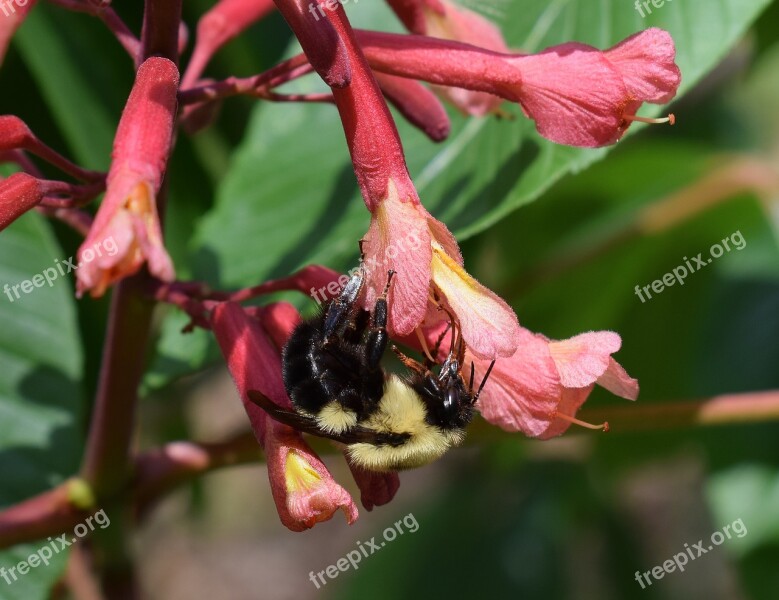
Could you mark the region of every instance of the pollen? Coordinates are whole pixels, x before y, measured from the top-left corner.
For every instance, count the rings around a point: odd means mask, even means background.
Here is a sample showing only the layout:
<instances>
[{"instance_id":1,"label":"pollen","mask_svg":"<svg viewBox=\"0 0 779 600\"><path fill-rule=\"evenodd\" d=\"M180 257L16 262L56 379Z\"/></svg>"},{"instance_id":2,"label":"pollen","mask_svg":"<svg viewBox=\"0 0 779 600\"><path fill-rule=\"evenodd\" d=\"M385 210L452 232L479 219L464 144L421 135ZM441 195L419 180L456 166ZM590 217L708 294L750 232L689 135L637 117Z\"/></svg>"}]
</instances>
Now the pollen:
<instances>
[{"instance_id":1,"label":"pollen","mask_svg":"<svg viewBox=\"0 0 779 600\"><path fill-rule=\"evenodd\" d=\"M132 213L143 216L149 215L152 211L154 199L153 191L147 183L141 182L136 185L132 190L127 200L126 208Z\"/></svg>"},{"instance_id":2,"label":"pollen","mask_svg":"<svg viewBox=\"0 0 779 600\"><path fill-rule=\"evenodd\" d=\"M310 490L317 486L321 481L321 477L317 471L301 456L295 450L290 450L287 454L285 462L285 483L288 494L298 493Z\"/></svg>"}]
</instances>

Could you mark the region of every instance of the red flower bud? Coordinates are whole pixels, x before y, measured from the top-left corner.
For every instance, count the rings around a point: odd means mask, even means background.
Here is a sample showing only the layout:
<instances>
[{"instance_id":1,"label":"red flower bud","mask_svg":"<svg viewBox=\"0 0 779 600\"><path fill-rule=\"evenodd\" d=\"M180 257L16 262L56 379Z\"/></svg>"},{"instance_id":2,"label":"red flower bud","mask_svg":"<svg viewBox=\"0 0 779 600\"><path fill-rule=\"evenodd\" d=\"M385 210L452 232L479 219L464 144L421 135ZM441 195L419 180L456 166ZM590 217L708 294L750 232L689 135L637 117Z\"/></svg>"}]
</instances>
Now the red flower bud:
<instances>
[{"instance_id":1,"label":"red flower bud","mask_svg":"<svg viewBox=\"0 0 779 600\"><path fill-rule=\"evenodd\" d=\"M24 173L16 173L5 179L0 181L0 232L23 214L38 204L43 197L44 191L36 178Z\"/></svg>"},{"instance_id":2,"label":"red flower bud","mask_svg":"<svg viewBox=\"0 0 779 600\"><path fill-rule=\"evenodd\" d=\"M100 296L114 282L137 272L146 262L151 273L166 282L174 279L173 265L163 244L161 226L157 210L156 196L161 186L171 147L177 106L178 70L174 63L165 58L153 57L146 60L139 68L134 85L120 121L114 142L113 159L107 180L107 190L89 234L79 250L79 260L82 252L112 237L118 245L118 251L111 255L104 254L91 261L85 261L77 273L77 288L79 295L88 289L94 297Z\"/></svg>"},{"instance_id":3,"label":"red flower bud","mask_svg":"<svg viewBox=\"0 0 779 600\"><path fill-rule=\"evenodd\" d=\"M597 147L617 142L633 121L643 119L634 115L644 102L665 103L674 97L681 80L680 71L674 62L675 50L672 38L663 30L652 28L634 35L606 51L582 44L572 42L551 47L537 54L507 54L482 49L471 45L425 37L362 31L357 32L358 39L372 68L387 73L443 85L490 93L519 103L526 115L533 119L540 134L557 143L585 147ZM658 120L674 122L672 118Z\"/></svg>"}]
</instances>

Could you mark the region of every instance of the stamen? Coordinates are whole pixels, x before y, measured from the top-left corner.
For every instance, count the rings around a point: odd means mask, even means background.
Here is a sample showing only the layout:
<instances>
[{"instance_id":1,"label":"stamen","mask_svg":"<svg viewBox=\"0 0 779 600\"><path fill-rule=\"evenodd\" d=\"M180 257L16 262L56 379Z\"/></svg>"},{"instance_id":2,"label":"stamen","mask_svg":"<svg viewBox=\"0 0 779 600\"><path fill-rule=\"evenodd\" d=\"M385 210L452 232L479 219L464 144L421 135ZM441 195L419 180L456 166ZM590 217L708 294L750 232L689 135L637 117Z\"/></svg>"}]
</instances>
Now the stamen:
<instances>
[{"instance_id":1,"label":"stamen","mask_svg":"<svg viewBox=\"0 0 779 600\"><path fill-rule=\"evenodd\" d=\"M592 424L581 420L563 413L556 411L552 413L552 418L559 418L569 422L589 429L596 430L602 430L605 432L609 432L609 423L605 422L601 424Z\"/></svg>"},{"instance_id":2,"label":"stamen","mask_svg":"<svg viewBox=\"0 0 779 600\"><path fill-rule=\"evenodd\" d=\"M419 327L415 328L415 332L425 355L433 364L437 361L432 357L428 347L425 339Z\"/></svg>"},{"instance_id":3,"label":"stamen","mask_svg":"<svg viewBox=\"0 0 779 600\"><path fill-rule=\"evenodd\" d=\"M654 124L661 124L668 123L673 126L675 123L675 115L671 112L667 117L661 118L651 118L643 117L635 115L624 115L623 118L630 121L637 121L645 123Z\"/></svg>"}]
</instances>

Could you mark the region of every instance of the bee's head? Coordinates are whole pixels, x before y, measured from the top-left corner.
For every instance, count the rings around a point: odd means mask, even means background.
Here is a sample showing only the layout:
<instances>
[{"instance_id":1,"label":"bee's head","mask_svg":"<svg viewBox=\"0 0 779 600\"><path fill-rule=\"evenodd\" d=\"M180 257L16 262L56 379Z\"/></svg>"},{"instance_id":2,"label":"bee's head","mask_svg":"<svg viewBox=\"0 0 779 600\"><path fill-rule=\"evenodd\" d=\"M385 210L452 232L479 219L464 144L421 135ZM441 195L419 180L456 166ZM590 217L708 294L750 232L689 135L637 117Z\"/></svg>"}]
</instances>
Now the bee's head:
<instances>
[{"instance_id":1,"label":"bee's head","mask_svg":"<svg viewBox=\"0 0 779 600\"><path fill-rule=\"evenodd\" d=\"M494 365L493 360L477 391L473 390L474 376L474 366L471 362L469 383L467 387L462 372L466 348L461 329L452 313L445 306L440 306L450 317L450 324L439 339L439 345L445 334L451 329L451 346L447 357L441 365L437 375L428 367L425 373L417 372L410 382L412 388L420 395L426 406L429 422L447 430L465 428L473 418L474 407ZM433 358L425 365L432 365Z\"/></svg>"},{"instance_id":2,"label":"bee's head","mask_svg":"<svg viewBox=\"0 0 779 600\"><path fill-rule=\"evenodd\" d=\"M464 428L472 420L475 398L472 392L466 386L456 360L446 362L438 375L430 371L425 375L419 374L414 376L410 383L412 388L419 394L426 406L429 422L446 430Z\"/></svg>"}]
</instances>

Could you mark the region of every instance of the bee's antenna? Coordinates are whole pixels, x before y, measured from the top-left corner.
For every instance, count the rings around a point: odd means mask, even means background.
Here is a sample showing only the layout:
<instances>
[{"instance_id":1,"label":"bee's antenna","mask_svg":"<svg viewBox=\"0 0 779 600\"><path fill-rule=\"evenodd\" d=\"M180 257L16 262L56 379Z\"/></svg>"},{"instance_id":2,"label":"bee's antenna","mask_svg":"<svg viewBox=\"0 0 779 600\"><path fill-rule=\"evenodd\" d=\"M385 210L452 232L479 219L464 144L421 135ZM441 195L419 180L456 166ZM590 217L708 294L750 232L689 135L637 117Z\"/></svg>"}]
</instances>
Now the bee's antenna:
<instances>
[{"instance_id":1,"label":"bee's antenna","mask_svg":"<svg viewBox=\"0 0 779 600\"><path fill-rule=\"evenodd\" d=\"M475 404L479 397L490 375L495 363L495 359L493 359L486 373L476 394L473 399L473 403ZM472 367L473 369L473 362Z\"/></svg>"},{"instance_id":2,"label":"bee's antenna","mask_svg":"<svg viewBox=\"0 0 779 600\"><path fill-rule=\"evenodd\" d=\"M470 379L469 386L469 394L472 395L473 393L473 384L475 372L475 369L473 361L471 363Z\"/></svg>"}]
</instances>

